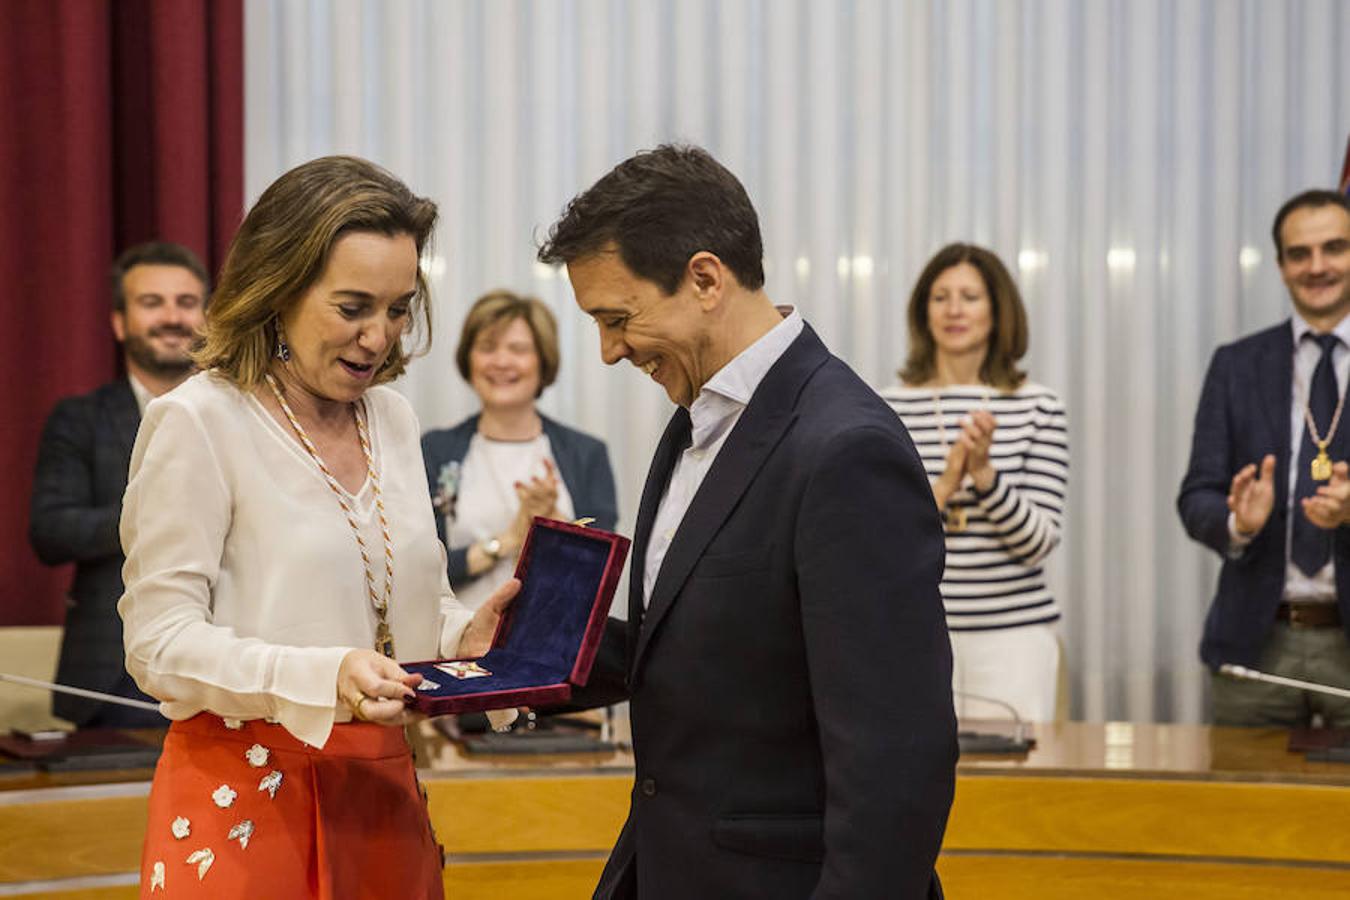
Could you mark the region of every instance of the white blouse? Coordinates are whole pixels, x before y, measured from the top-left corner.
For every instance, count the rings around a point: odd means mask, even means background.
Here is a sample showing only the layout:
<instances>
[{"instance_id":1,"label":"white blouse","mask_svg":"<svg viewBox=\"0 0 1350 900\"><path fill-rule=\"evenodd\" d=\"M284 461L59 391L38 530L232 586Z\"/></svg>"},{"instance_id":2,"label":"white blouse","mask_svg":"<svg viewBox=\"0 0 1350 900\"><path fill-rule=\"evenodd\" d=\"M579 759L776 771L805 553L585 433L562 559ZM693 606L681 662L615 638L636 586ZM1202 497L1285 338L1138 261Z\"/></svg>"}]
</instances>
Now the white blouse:
<instances>
[{"instance_id":1,"label":"white blouse","mask_svg":"<svg viewBox=\"0 0 1350 900\"><path fill-rule=\"evenodd\" d=\"M244 393L219 374L205 371L150 404L136 439L121 520L125 591L117 607L123 619L127 668L144 691L160 699L163 714L178 721L207 710L227 718L275 720L302 741L321 748L335 723L351 715L335 694L340 660L353 648L373 648L376 622L355 537L335 495L304 448L251 394ZM380 482L393 545L394 587L388 610L398 658L409 661L452 655L473 613L456 602L447 581L443 547L437 538L420 449L418 423L406 399L388 387L374 387L365 393L374 463ZM383 543L369 479L357 494L348 495L371 555L376 591L384 590Z\"/></svg>"}]
</instances>

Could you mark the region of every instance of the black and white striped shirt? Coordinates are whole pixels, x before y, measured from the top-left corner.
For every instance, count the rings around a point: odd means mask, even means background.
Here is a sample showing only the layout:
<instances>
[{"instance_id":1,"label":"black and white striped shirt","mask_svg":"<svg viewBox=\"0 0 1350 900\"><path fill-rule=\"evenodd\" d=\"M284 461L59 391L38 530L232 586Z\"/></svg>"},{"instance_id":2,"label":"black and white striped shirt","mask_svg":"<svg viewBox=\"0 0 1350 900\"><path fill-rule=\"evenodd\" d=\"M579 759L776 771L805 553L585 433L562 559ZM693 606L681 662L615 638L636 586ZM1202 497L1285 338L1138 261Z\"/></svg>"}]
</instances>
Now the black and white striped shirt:
<instances>
[{"instance_id":1,"label":"black and white striped shirt","mask_svg":"<svg viewBox=\"0 0 1350 900\"><path fill-rule=\"evenodd\" d=\"M943 429L948 447L960 436L962 419L979 408L988 408L997 424L989 456L998 476L989 494L977 494L969 479L948 499L948 510L961 506L967 512L967 529L946 534L946 567L941 587L950 631L988 630L1055 621L1061 613L1047 588L1041 564L1060 539L1069 461L1065 408L1059 398L1047 387L1029 383L1008 394L981 385L961 385L938 389L895 386L880 393L905 423L932 482L944 471L947 451L942 442Z\"/></svg>"}]
</instances>

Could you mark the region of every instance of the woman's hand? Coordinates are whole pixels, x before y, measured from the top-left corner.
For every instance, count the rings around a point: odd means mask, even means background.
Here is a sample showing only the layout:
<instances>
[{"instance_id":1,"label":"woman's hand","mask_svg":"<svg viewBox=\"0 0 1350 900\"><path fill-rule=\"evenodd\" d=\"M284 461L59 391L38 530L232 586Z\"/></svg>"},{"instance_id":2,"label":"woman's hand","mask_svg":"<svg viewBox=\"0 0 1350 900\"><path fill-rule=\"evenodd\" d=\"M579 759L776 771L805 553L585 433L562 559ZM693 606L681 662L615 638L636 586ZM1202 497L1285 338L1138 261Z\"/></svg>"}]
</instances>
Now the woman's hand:
<instances>
[{"instance_id":1,"label":"woman's hand","mask_svg":"<svg viewBox=\"0 0 1350 900\"><path fill-rule=\"evenodd\" d=\"M463 633L456 653L456 657L476 658L485 654L490 649L502 614L512 601L521 587L521 582L512 577L502 584L484 603L475 613L472 620Z\"/></svg>"},{"instance_id":2,"label":"woman's hand","mask_svg":"<svg viewBox=\"0 0 1350 900\"><path fill-rule=\"evenodd\" d=\"M522 510L529 510L529 516L550 516L556 509L559 484L556 470L549 460L544 459L544 473L542 477L532 477L529 482L516 482L516 492Z\"/></svg>"},{"instance_id":3,"label":"woman's hand","mask_svg":"<svg viewBox=\"0 0 1350 900\"><path fill-rule=\"evenodd\" d=\"M992 489L996 479L996 472L990 459L990 451L996 426L996 419L988 410L980 409L972 413L962 424L962 435L959 442L967 447L966 467L977 490L983 493Z\"/></svg>"},{"instance_id":4,"label":"woman's hand","mask_svg":"<svg viewBox=\"0 0 1350 900\"><path fill-rule=\"evenodd\" d=\"M518 508L515 516L505 532L500 538L502 546L502 557L511 558L519 554L529 530L534 514L522 503Z\"/></svg>"},{"instance_id":5,"label":"woman's hand","mask_svg":"<svg viewBox=\"0 0 1350 900\"><path fill-rule=\"evenodd\" d=\"M939 510L945 509L947 502L951 495L957 491L965 474L968 451L965 445L959 440L949 448L944 471L935 481L932 486L933 493Z\"/></svg>"},{"instance_id":6,"label":"woman's hand","mask_svg":"<svg viewBox=\"0 0 1350 900\"><path fill-rule=\"evenodd\" d=\"M544 460L544 473L542 477L533 477L527 482L516 482L515 487L519 506L516 514L506 532L501 538L504 556L513 556L518 554L523 545L534 517L558 518L556 507L559 483L555 468L548 460Z\"/></svg>"},{"instance_id":7,"label":"woman's hand","mask_svg":"<svg viewBox=\"0 0 1350 900\"><path fill-rule=\"evenodd\" d=\"M346 653L340 665L336 686L338 699L351 710L353 719L389 726L401 726L417 718L417 714L407 711L403 698L413 696L415 687L422 681L422 675L406 673L396 662L370 649L357 649Z\"/></svg>"}]
</instances>

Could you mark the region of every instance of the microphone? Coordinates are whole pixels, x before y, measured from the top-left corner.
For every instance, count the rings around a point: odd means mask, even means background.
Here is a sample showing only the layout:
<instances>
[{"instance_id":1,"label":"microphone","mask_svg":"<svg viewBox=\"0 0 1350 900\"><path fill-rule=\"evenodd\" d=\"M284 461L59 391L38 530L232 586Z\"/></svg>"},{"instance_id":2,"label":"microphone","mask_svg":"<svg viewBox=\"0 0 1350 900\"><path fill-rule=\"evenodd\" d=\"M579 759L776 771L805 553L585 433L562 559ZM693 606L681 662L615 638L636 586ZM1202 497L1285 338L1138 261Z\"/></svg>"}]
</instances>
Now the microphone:
<instances>
[{"instance_id":1,"label":"microphone","mask_svg":"<svg viewBox=\"0 0 1350 900\"><path fill-rule=\"evenodd\" d=\"M961 753L1026 753L1034 746L1034 740L1026 738L1024 722L1013 705L1000 699L966 691L953 689L953 695L998 706L1007 712L1014 725L1013 736L967 731L958 731L958 743Z\"/></svg>"},{"instance_id":2,"label":"microphone","mask_svg":"<svg viewBox=\"0 0 1350 900\"><path fill-rule=\"evenodd\" d=\"M14 683L23 686L98 700L109 703L157 712L159 712L159 705L93 690L78 688L0 672L0 682Z\"/></svg>"},{"instance_id":3,"label":"microphone","mask_svg":"<svg viewBox=\"0 0 1350 900\"><path fill-rule=\"evenodd\" d=\"M1344 698L1350 698L1350 690L1323 684L1266 673L1235 664L1223 664L1219 666L1219 673L1238 679L1258 681Z\"/></svg>"}]
</instances>

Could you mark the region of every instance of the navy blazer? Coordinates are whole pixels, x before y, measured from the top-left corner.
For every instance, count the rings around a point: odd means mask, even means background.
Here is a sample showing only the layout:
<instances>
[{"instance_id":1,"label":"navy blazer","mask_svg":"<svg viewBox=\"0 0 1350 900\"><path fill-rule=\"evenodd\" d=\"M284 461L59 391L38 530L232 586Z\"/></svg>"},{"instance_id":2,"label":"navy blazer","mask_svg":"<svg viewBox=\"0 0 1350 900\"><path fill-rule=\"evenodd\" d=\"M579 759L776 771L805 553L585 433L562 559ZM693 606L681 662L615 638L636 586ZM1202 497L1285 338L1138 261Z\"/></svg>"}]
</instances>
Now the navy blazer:
<instances>
[{"instance_id":1,"label":"navy blazer","mask_svg":"<svg viewBox=\"0 0 1350 900\"><path fill-rule=\"evenodd\" d=\"M1210 363L1196 415L1190 462L1176 504L1189 535L1218 552L1224 559L1215 594L1206 619L1200 657L1212 670L1225 663L1256 667L1274 621L1284 588L1287 564L1286 546L1288 526L1293 358L1293 326L1290 320L1217 349ZM1258 465L1266 454L1275 455L1274 504L1270 519L1240 557L1231 560L1226 554L1229 545L1227 497L1233 476L1250 462ZM1336 528L1333 547L1338 602L1343 622L1350 628L1350 530ZM1350 427L1343 417L1329 446L1330 456L1338 461L1350 458Z\"/></svg>"},{"instance_id":2,"label":"navy blazer","mask_svg":"<svg viewBox=\"0 0 1350 900\"><path fill-rule=\"evenodd\" d=\"M807 327L767 373L716 457L673 538L647 606L641 597L645 556L659 502L691 429L687 410L677 410L658 445L642 496L633 543L628 621L611 620L588 686L578 692L578 706L630 696L636 775L629 815L595 893L600 898L918 898L942 896L934 868L953 794L957 743L951 692L951 657L939 587L944 561L943 533L923 465L898 416Z\"/></svg>"},{"instance_id":3,"label":"navy blazer","mask_svg":"<svg viewBox=\"0 0 1350 900\"><path fill-rule=\"evenodd\" d=\"M47 419L39 445L30 510L29 540L38 557L49 566L75 562L74 579L69 592L56 679L59 683L151 701L125 673L122 625L115 607L123 591L121 568L124 560L118 530L130 459L141 416L128 380L122 377L85 395L60 399ZM162 726L165 720L156 713L136 711L66 694L53 694L53 714L81 726L99 714L103 725Z\"/></svg>"},{"instance_id":4,"label":"navy blazer","mask_svg":"<svg viewBox=\"0 0 1350 900\"><path fill-rule=\"evenodd\" d=\"M612 532L618 519L615 483L605 444L596 438L561 424L541 414L544 432L548 437L561 479L568 489L577 516L594 518L596 527ZM478 426L479 415L475 414L450 428L429 431L422 436L422 448L429 490L435 498L442 468L450 462L463 462ZM449 546L443 514L438 510L435 518L438 535L447 548L449 580L456 589L476 579L468 574L467 560L468 546L453 548Z\"/></svg>"}]
</instances>

